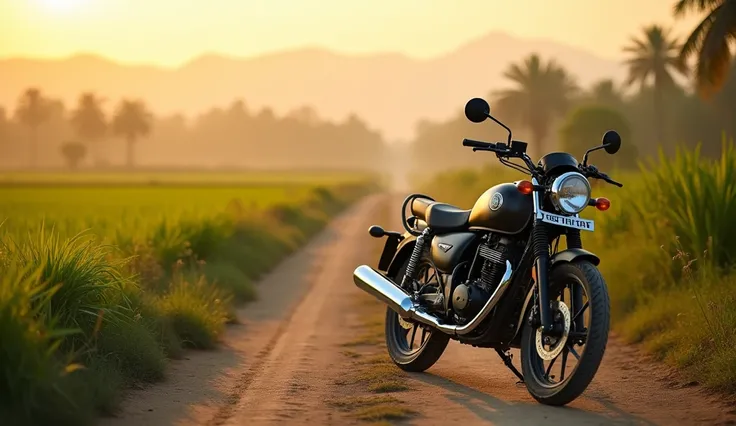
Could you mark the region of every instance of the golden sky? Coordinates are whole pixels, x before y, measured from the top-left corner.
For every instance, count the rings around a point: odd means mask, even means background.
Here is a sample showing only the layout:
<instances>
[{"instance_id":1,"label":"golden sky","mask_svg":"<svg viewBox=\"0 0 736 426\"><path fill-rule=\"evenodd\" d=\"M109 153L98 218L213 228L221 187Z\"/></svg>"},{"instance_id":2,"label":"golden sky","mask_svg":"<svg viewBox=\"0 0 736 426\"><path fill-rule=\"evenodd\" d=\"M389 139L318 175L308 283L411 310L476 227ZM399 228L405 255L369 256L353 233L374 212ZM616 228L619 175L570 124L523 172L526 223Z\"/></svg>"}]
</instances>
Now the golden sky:
<instances>
[{"instance_id":1,"label":"golden sky","mask_svg":"<svg viewBox=\"0 0 736 426\"><path fill-rule=\"evenodd\" d=\"M124 62L177 66L203 53L218 53L233 56L251 56L266 52L309 46L320 46L347 53L360 53L394 51L417 57L432 57L451 50L469 40L492 31L502 31L523 37L546 38L585 48L605 57L618 58L623 44L644 25L654 23L672 26L678 35L683 35L697 23L696 16L676 23L671 15L673 0L159 0L0 0L0 57L62 57L81 52L98 54Z\"/></svg>"}]
</instances>

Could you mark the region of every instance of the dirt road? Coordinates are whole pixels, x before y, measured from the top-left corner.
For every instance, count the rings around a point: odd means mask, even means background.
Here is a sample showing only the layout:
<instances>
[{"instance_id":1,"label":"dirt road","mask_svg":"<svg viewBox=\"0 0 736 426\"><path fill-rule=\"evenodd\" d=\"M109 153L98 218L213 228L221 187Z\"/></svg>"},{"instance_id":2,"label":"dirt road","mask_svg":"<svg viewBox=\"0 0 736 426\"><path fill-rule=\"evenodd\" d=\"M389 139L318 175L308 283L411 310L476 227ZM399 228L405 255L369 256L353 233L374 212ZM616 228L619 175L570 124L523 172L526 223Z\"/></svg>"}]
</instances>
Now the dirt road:
<instances>
[{"instance_id":1,"label":"dirt road","mask_svg":"<svg viewBox=\"0 0 736 426\"><path fill-rule=\"evenodd\" d=\"M389 402L394 400L413 411L413 416L395 421L404 424L440 425L455 424L537 425L548 422L573 425L596 424L736 424L736 408L720 403L694 386L688 386L664 368L648 361L635 349L611 341L599 373L586 394L566 408L545 407L534 402L492 351L477 349L451 342L441 360L427 372L400 378L408 385L363 386L360 381L351 381L358 365L370 373L372 360L362 356L380 351L375 339L345 349L368 327L355 304L360 292L352 283L352 270L360 263L375 263L374 247L365 230L385 207L388 197L380 195L367 198L341 217L300 252L290 258L260 283L261 300L238 312L242 324L230 328L223 349L209 352L190 352L187 359L173 363L166 383L131 393L118 417L103 420L103 425L162 425L357 424L361 421L346 408L348 400L358 407L362 396L375 396ZM363 417L388 420L405 417L390 406L380 415ZM394 366L376 364L388 377L402 377ZM366 303L363 309L376 309Z\"/></svg>"}]
</instances>

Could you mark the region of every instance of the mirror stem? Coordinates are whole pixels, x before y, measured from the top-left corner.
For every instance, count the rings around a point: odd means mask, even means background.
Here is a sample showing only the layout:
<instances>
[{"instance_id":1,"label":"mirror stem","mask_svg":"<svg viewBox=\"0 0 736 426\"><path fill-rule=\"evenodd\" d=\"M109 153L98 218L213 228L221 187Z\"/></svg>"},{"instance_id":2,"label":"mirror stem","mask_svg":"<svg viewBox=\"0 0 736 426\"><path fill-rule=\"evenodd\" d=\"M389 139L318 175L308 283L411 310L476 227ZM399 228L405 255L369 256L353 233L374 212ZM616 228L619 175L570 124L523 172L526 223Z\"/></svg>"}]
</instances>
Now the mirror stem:
<instances>
[{"instance_id":1,"label":"mirror stem","mask_svg":"<svg viewBox=\"0 0 736 426\"><path fill-rule=\"evenodd\" d=\"M602 145L590 149L586 151L586 152L584 155L583 162L583 166L587 166L588 156L590 153L604 148L605 146L606 145Z\"/></svg>"},{"instance_id":2,"label":"mirror stem","mask_svg":"<svg viewBox=\"0 0 736 426\"><path fill-rule=\"evenodd\" d=\"M508 137L507 146L511 147L510 146L512 141L512 133L511 129L495 118L491 115L487 113L485 115L499 125L505 129L508 133Z\"/></svg>"}]
</instances>

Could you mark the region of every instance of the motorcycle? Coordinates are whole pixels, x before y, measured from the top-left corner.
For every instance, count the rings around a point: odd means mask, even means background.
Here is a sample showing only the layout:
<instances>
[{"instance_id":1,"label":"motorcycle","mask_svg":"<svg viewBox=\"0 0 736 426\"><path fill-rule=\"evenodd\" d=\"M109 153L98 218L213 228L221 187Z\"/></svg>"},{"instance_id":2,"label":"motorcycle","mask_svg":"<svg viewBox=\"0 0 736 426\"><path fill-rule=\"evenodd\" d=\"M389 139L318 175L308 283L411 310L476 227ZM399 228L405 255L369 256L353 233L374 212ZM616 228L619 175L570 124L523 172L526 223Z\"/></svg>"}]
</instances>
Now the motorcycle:
<instances>
[{"instance_id":1,"label":"motorcycle","mask_svg":"<svg viewBox=\"0 0 736 426\"><path fill-rule=\"evenodd\" d=\"M370 227L369 235L387 239L376 269L363 264L354 270L354 284L386 304L385 337L388 353L395 364L407 372L423 372L440 358L450 339L481 348L492 348L538 402L555 406L566 405L582 394L595 376L604 355L609 333L610 305L606 282L597 268L601 259L593 253L582 248L581 231L594 231L595 222L578 215L589 205L603 212L611 206L608 198L591 198L590 179L599 179L619 187L623 186L587 162L589 153L602 149L613 155L621 148L621 137L612 129L603 135L602 144L588 150L580 163L570 153L554 152L544 155L535 165L526 152L527 143L512 139L512 130L491 115L488 102L476 97L465 105L465 116L476 124L490 119L508 131L508 141L493 143L464 139L463 145L477 151L494 153L502 164L527 174L530 179L496 185L484 192L469 211L438 201L424 194L411 194L402 204L402 221L405 232L387 231L376 225ZM520 349L521 372L514 366L511 348ZM560 239L564 235L567 248L558 251Z\"/></svg>"}]
</instances>

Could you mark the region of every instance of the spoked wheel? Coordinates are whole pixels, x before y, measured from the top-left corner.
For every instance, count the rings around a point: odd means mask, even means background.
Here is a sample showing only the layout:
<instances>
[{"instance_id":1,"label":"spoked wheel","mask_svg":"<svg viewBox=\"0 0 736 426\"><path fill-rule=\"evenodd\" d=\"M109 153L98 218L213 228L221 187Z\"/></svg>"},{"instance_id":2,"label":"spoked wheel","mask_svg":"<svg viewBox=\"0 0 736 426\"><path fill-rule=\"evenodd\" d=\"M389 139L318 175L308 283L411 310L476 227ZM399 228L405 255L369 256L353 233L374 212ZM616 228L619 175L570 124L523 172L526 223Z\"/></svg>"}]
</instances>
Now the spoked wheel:
<instances>
[{"instance_id":1,"label":"spoked wheel","mask_svg":"<svg viewBox=\"0 0 736 426\"><path fill-rule=\"evenodd\" d=\"M431 367L440 357L444 351L449 341L449 336L426 325L402 319L396 312L387 307L385 326L385 335L388 352L393 362L403 370L411 372L421 372ZM422 262L419 266L418 280L421 285L436 282L433 269L426 263ZM394 279L400 282L405 270L405 264Z\"/></svg>"},{"instance_id":2,"label":"spoked wheel","mask_svg":"<svg viewBox=\"0 0 736 426\"><path fill-rule=\"evenodd\" d=\"M589 262L574 262L556 266L551 272L549 278L550 307L555 330L548 333L542 332L541 328L533 328L527 323L523 332L521 353L523 374L528 390L539 402L550 405L564 405L572 401L582 394L592 380L603 358L608 337L610 312L609 299L605 282L597 268Z\"/></svg>"}]
</instances>

